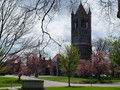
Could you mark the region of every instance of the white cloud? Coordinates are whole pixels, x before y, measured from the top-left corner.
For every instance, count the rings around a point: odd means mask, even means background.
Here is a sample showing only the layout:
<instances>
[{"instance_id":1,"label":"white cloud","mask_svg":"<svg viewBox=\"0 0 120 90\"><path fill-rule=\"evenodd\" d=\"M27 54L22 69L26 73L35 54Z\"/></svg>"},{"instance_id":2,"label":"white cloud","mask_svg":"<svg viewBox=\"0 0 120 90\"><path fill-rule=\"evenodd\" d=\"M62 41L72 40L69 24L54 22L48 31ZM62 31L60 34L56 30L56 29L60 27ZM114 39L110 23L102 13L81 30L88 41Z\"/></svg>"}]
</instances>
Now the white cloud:
<instances>
[{"instance_id":1,"label":"white cloud","mask_svg":"<svg viewBox=\"0 0 120 90\"><path fill-rule=\"evenodd\" d=\"M62 14L56 15L55 16L53 20L53 21L50 22L47 28L48 30L48 31L52 37L54 39L59 42L58 39L59 37L63 39L64 41L64 43L70 44L71 40L71 18L70 14L71 16L70 12L68 16L68 13L64 12ZM91 3L92 19L92 23L91 27L92 25L91 31L92 29L92 39L100 38L100 37L104 38L108 36L109 34L110 36L111 30L111 26L110 28L109 23L105 22L104 22L99 18L101 18L100 15L99 7L97 7L97 4L93 2L94 3ZM51 54L49 55L53 57L55 54L59 53L59 47L55 44L50 44L45 50L49 53ZM36 26L36 31L37 29L36 33L38 34L41 34L40 28L40 24L39 24L37 25ZM118 32L114 31L115 35L118 35Z\"/></svg>"}]
</instances>

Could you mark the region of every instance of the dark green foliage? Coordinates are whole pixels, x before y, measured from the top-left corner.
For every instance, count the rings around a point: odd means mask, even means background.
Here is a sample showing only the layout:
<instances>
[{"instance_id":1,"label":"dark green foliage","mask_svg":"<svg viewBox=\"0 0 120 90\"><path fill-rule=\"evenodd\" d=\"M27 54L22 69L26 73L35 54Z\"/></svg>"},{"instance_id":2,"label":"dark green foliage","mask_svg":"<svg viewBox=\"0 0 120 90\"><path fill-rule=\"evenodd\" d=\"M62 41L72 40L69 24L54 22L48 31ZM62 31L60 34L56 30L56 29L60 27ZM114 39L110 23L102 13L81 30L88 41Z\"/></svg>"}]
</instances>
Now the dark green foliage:
<instances>
[{"instance_id":1,"label":"dark green foliage","mask_svg":"<svg viewBox=\"0 0 120 90\"><path fill-rule=\"evenodd\" d=\"M1 69L0 67L0 75L4 75L8 73L7 72L6 68L2 67Z\"/></svg>"},{"instance_id":2,"label":"dark green foliage","mask_svg":"<svg viewBox=\"0 0 120 90\"><path fill-rule=\"evenodd\" d=\"M110 42L111 47L109 52L109 56L112 64L116 64L120 66L120 37L118 38L114 41Z\"/></svg>"}]
</instances>

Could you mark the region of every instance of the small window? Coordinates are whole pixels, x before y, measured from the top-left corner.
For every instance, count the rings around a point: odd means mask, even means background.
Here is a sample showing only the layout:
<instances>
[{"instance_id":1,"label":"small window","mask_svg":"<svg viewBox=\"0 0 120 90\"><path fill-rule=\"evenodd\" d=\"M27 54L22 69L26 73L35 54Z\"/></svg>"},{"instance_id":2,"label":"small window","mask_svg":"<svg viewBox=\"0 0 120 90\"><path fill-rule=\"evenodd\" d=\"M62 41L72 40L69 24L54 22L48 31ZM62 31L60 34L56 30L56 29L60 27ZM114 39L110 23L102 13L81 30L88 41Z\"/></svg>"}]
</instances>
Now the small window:
<instances>
[{"instance_id":1,"label":"small window","mask_svg":"<svg viewBox=\"0 0 120 90\"><path fill-rule=\"evenodd\" d=\"M86 22L86 28L88 28L88 22Z\"/></svg>"},{"instance_id":2,"label":"small window","mask_svg":"<svg viewBox=\"0 0 120 90\"><path fill-rule=\"evenodd\" d=\"M74 23L74 27L75 29L78 28L78 19L76 19Z\"/></svg>"},{"instance_id":3,"label":"small window","mask_svg":"<svg viewBox=\"0 0 120 90\"><path fill-rule=\"evenodd\" d=\"M78 28L78 19L76 19L76 28Z\"/></svg>"},{"instance_id":4,"label":"small window","mask_svg":"<svg viewBox=\"0 0 120 90\"><path fill-rule=\"evenodd\" d=\"M85 24L85 28L88 28L88 20L86 18Z\"/></svg>"},{"instance_id":5,"label":"small window","mask_svg":"<svg viewBox=\"0 0 120 90\"><path fill-rule=\"evenodd\" d=\"M76 29L77 28L76 25L76 21L74 24L74 28Z\"/></svg>"}]
</instances>

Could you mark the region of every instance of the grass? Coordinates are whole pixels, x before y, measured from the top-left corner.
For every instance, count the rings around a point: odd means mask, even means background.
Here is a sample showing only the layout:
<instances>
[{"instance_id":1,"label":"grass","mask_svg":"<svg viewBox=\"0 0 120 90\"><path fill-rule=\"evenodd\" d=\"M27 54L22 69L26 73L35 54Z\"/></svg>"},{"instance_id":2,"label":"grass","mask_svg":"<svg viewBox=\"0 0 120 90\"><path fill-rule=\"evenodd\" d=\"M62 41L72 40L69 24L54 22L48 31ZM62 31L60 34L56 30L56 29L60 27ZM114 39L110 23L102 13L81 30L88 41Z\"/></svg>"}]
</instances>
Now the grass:
<instances>
[{"instance_id":1,"label":"grass","mask_svg":"<svg viewBox=\"0 0 120 90\"><path fill-rule=\"evenodd\" d=\"M17 78L8 77L4 77L0 76L0 87L10 87L11 85L14 86L21 86L21 82L19 82L18 83ZM63 82L67 82L68 80L68 78L67 77L63 77L59 76L60 77L56 76L52 76L50 77L38 77L41 79L54 81ZM91 83L91 82L90 78L71 78L71 83ZM120 78L102 78L102 82L105 83L111 83L116 82L120 82ZM98 79L94 78L93 77L93 81L92 79L93 83L99 83Z\"/></svg>"},{"instance_id":2,"label":"grass","mask_svg":"<svg viewBox=\"0 0 120 90\"><path fill-rule=\"evenodd\" d=\"M46 87L47 90L120 90L120 87L84 87L80 86L82 87L76 87L78 86L74 87L73 86L71 87ZM19 82L18 83L17 78L7 77L1 77L0 75L0 87L10 87L12 82L12 86L21 86L21 82ZM63 82L67 82L67 77L57 77L51 76L53 77L38 77L40 78L48 80L56 81ZM75 82L85 81L86 79L86 81L91 79L85 78L71 78L72 81ZM102 78L105 80L109 80L109 79L114 82L118 82L119 81L120 83L120 79L116 78ZM5 89L0 89L1 90L7 90ZM94 79L95 82L97 79Z\"/></svg>"},{"instance_id":3,"label":"grass","mask_svg":"<svg viewBox=\"0 0 120 90\"><path fill-rule=\"evenodd\" d=\"M79 86L81 87L50 87L44 88L47 90L120 90L120 87L85 87ZM1 90L7 90L5 89L0 89Z\"/></svg>"},{"instance_id":4,"label":"grass","mask_svg":"<svg viewBox=\"0 0 120 90\"><path fill-rule=\"evenodd\" d=\"M0 87L5 87L16 86L20 86L21 84L22 83L18 81L17 78L7 77L1 77L0 75Z\"/></svg>"},{"instance_id":5,"label":"grass","mask_svg":"<svg viewBox=\"0 0 120 90\"><path fill-rule=\"evenodd\" d=\"M45 88L48 90L120 90L120 87L47 87L49 88Z\"/></svg>"},{"instance_id":6,"label":"grass","mask_svg":"<svg viewBox=\"0 0 120 90\"><path fill-rule=\"evenodd\" d=\"M120 78L111 78L107 77L105 78L101 78L101 81L103 82L100 82L97 78L93 78L92 81L90 78L71 78L71 83L76 83L79 84L77 83L83 84L83 83L87 84L91 83L91 80L93 84L94 83L109 83L120 82ZM68 82L68 78L67 77L63 77L59 76L60 77L56 76L48 77L44 76L46 77L39 77L39 79L49 80L53 81L64 82Z\"/></svg>"}]
</instances>

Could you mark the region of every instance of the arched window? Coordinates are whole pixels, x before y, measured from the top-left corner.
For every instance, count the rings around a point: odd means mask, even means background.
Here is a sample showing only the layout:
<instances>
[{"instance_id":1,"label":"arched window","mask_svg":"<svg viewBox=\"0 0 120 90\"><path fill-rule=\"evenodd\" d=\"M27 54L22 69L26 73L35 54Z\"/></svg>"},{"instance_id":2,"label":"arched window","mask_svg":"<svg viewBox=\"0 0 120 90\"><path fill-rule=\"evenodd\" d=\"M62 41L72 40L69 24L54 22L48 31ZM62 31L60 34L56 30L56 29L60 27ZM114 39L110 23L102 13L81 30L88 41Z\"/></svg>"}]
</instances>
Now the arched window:
<instances>
[{"instance_id":1,"label":"arched window","mask_svg":"<svg viewBox=\"0 0 120 90\"><path fill-rule=\"evenodd\" d=\"M88 20L86 18L85 24L85 28L86 28L90 27L88 25Z\"/></svg>"},{"instance_id":2,"label":"arched window","mask_svg":"<svg viewBox=\"0 0 120 90\"><path fill-rule=\"evenodd\" d=\"M74 22L74 27L76 30L76 22Z\"/></svg>"},{"instance_id":3,"label":"arched window","mask_svg":"<svg viewBox=\"0 0 120 90\"><path fill-rule=\"evenodd\" d=\"M81 20L81 27L84 28L84 23L85 21L83 17Z\"/></svg>"},{"instance_id":4,"label":"arched window","mask_svg":"<svg viewBox=\"0 0 120 90\"><path fill-rule=\"evenodd\" d=\"M81 20L81 27L84 28L88 28L88 20L83 18Z\"/></svg>"},{"instance_id":5,"label":"arched window","mask_svg":"<svg viewBox=\"0 0 120 90\"><path fill-rule=\"evenodd\" d=\"M76 19L76 28L78 28L78 19Z\"/></svg>"},{"instance_id":6,"label":"arched window","mask_svg":"<svg viewBox=\"0 0 120 90\"><path fill-rule=\"evenodd\" d=\"M76 19L74 23L75 30L77 27L78 29L78 19Z\"/></svg>"}]
</instances>

